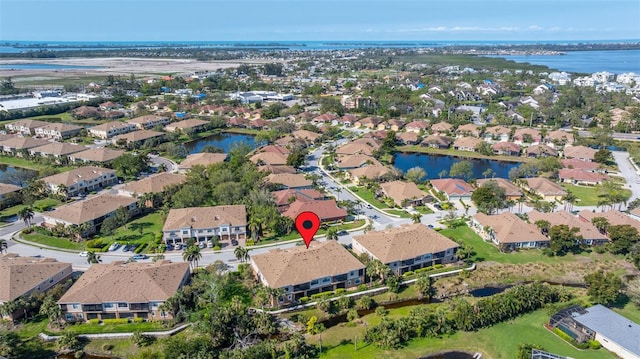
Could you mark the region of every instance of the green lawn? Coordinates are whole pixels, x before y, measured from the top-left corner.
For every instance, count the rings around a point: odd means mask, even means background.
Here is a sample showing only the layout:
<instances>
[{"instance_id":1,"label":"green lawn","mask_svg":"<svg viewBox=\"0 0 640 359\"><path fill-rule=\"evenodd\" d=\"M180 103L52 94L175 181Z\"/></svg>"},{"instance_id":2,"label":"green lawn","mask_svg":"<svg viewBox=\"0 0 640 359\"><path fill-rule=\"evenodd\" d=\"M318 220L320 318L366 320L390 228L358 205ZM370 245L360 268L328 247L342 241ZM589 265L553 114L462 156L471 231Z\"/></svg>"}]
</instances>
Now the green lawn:
<instances>
[{"instance_id":1,"label":"green lawn","mask_svg":"<svg viewBox=\"0 0 640 359\"><path fill-rule=\"evenodd\" d=\"M600 359L615 358L615 356L605 350L580 350L576 349L547 330L542 326L548 319L548 315L544 309L474 332L459 332L449 337L437 338L422 338L413 340L404 348L397 350L383 350L363 342L364 330L363 326L350 327L340 326L332 328L321 334L324 351L321 358L417 358L434 352L457 349L472 352L483 352L487 359L513 359L519 345L525 343L539 344L546 350L556 354L583 359ZM380 320L374 313L361 318L369 325L373 325ZM390 316L406 315L410 307L390 310ZM357 337L359 350L355 350L353 340ZM313 342L319 336L314 336L308 341Z\"/></svg>"},{"instance_id":2,"label":"green lawn","mask_svg":"<svg viewBox=\"0 0 640 359\"><path fill-rule=\"evenodd\" d=\"M56 207L62 203L61 201L55 199L47 198L36 200L34 203L33 207L36 211L40 211L48 208L52 208ZM5 221L10 217L17 215L23 208L28 206L21 204L19 205L13 206L1 211L0 212L0 222Z\"/></svg>"},{"instance_id":3,"label":"green lawn","mask_svg":"<svg viewBox=\"0 0 640 359\"><path fill-rule=\"evenodd\" d=\"M378 200L373 193L369 190L363 187L352 186L348 189L355 193L368 203L380 209L385 209L390 207L388 205Z\"/></svg>"},{"instance_id":4,"label":"green lawn","mask_svg":"<svg viewBox=\"0 0 640 359\"><path fill-rule=\"evenodd\" d=\"M466 244L471 245L476 253L472 260L476 262L489 261L493 261L501 263L519 264L533 262L555 263L569 261L575 261L579 255L570 254L559 257L551 257L544 255L539 249L527 249L509 253L501 253L496 246L489 242L485 242L470 228L465 226L455 228L442 230L439 232L449 238L459 240Z\"/></svg>"},{"instance_id":5,"label":"green lawn","mask_svg":"<svg viewBox=\"0 0 640 359\"><path fill-rule=\"evenodd\" d=\"M164 222L163 221L160 212L148 214L128 223L127 225L117 228L112 236L102 237L104 243L109 242L117 241L124 244L140 244L153 242L156 238L157 234L161 233Z\"/></svg>"},{"instance_id":6,"label":"green lawn","mask_svg":"<svg viewBox=\"0 0 640 359\"><path fill-rule=\"evenodd\" d=\"M162 331L167 329L163 327L161 323L155 322L145 322L141 323L113 324L91 324L87 323L71 325L64 329L65 332L71 332L77 334L87 334L110 333L123 333L141 331L145 332L148 331Z\"/></svg>"},{"instance_id":7,"label":"green lawn","mask_svg":"<svg viewBox=\"0 0 640 359\"><path fill-rule=\"evenodd\" d=\"M563 183L562 186L569 191L575 195L578 199L577 205L584 206L597 206L599 199L598 192L595 187L585 186L581 186ZM627 189L622 190L629 195L631 194L631 191Z\"/></svg>"},{"instance_id":8,"label":"green lawn","mask_svg":"<svg viewBox=\"0 0 640 359\"><path fill-rule=\"evenodd\" d=\"M435 213L429 207L425 206L417 206L413 208L422 214L430 214Z\"/></svg>"},{"instance_id":9,"label":"green lawn","mask_svg":"<svg viewBox=\"0 0 640 359\"><path fill-rule=\"evenodd\" d=\"M22 238L28 241L52 247L55 247L63 249L74 250L81 251L85 249L85 245L82 243L77 243L72 241L68 239L50 236L41 234L36 232L33 232L29 234L22 234Z\"/></svg>"},{"instance_id":10,"label":"green lawn","mask_svg":"<svg viewBox=\"0 0 640 359\"><path fill-rule=\"evenodd\" d=\"M284 241L297 239L301 238L298 232L294 230L287 235L278 237L272 236L262 238L258 244L263 244L275 241ZM355 220L357 221L350 222L340 225L335 226L338 231L345 230L349 230L361 227L365 224L365 220ZM326 233L326 229L322 228L315 234L318 235L323 235Z\"/></svg>"},{"instance_id":11,"label":"green lawn","mask_svg":"<svg viewBox=\"0 0 640 359\"><path fill-rule=\"evenodd\" d=\"M0 158L0 164L8 165L15 167L19 167L38 171L50 168L54 168L58 172L71 169L68 167L55 167L39 163L22 158L12 156L8 156L2 155Z\"/></svg>"},{"instance_id":12,"label":"green lawn","mask_svg":"<svg viewBox=\"0 0 640 359\"><path fill-rule=\"evenodd\" d=\"M393 209L385 209L384 212L394 215L400 216L402 218L411 218L411 214L403 210Z\"/></svg>"}]
</instances>

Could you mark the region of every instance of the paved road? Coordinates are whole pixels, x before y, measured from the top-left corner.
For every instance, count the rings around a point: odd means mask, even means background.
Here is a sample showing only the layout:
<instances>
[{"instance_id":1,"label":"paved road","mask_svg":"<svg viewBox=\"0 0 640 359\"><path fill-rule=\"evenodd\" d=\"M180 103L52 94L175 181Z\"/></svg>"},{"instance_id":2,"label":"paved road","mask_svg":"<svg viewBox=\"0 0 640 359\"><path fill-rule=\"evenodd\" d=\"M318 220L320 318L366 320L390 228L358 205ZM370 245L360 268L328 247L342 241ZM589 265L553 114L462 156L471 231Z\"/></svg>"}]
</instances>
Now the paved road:
<instances>
[{"instance_id":1,"label":"paved road","mask_svg":"<svg viewBox=\"0 0 640 359\"><path fill-rule=\"evenodd\" d=\"M628 152L612 151L613 156L618 166L619 170L621 176L624 177L627 184L626 187L632 191L632 195L630 201L636 198L640 198L640 176L638 170L631 164L631 160Z\"/></svg>"},{"instance_id":2,"label":"paved road","mask_svg":"<svg viewBox=\"0 0 640 359\"><path fill-rule=\"evenodd\" d=\"M149 155L150 160L154 165L158 167L163 166L166 168L166 172L177 172L178 170L178 164L174 162L167 158L155 155Z\"/></svg>"},{"instance_id":3,"label":"paved road","mask_svg":"<svg viewBox=\"0 0 640 359\"><path fill-rule=\"evenodd\" d=\"M640 140L640 134L633 134L625 133L615 132L611 135L613 139L622 140L633 140L635 141ZM579 130L578 133L580 137L592 137L591 131Z\"/></svg>"}]
</instances>

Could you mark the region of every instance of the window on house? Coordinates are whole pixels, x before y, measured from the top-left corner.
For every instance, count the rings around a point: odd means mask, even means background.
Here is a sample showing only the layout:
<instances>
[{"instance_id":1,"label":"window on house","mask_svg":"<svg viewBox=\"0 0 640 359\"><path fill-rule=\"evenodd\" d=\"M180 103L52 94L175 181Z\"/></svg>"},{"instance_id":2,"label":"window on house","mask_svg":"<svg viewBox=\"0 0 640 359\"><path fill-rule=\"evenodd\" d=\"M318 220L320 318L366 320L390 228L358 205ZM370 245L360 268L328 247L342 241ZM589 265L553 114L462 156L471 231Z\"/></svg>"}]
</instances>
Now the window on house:
<instances>
[{"instance_id":1,"label":"window on house","mask_svg":"<svg viewBox=\"0 0 640 359\"><path fill-rule=\"evenodd\" d=\"M103 304L104 308L113 308L114 306L114 304L112 303L105 303Z\"/></svg>"},{"instance_id":2,"label":"window on house","mask_svg":"<svg viewBox=\"0 0 640 359\"><path fill-rule=\"evenodd\" d=\"M118 303L118 307L121 308L127 308L128 306L128 304L123 302L119 302L121 303Z\"/></svg>"},{"instance_id":3,"label":"window on house","mask_svg":"<svg viewBox=\"0 0 640 359\"><path fill-rule=\"evenodd\" d=\"M78 309L79 308L79 304L72 304L72 308L74 309Z\"/></svg>"}]
</instances>

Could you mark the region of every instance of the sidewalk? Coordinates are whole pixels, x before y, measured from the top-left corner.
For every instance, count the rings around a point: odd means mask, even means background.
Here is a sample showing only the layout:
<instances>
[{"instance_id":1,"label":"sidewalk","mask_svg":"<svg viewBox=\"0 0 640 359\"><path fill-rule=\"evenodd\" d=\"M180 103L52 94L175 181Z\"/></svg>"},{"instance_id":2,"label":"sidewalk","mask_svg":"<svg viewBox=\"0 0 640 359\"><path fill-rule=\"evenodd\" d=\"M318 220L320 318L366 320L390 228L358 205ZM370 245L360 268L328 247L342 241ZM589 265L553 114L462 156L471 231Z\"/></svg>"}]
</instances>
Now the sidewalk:
<instances>
[{"instance_id":1,"label":"sidewalk","mask_svg":"<svg viewBox=\"0 0 640 359\"><path fill-rule=\"evenodd\" d=\"M134 332L126 332L124 333L113 333L91 334L81 334L75 335L80 338L91 339L125 339L133 336ZM150 336L158 338L163 338L171 336L187 328L192 323L188 323L180 326L171 330L158 332L143 332L140 334ZM44 333L39 333L38 337L44 341L55 341L61 336L51 336Z\"/></svg>"}]
</instances>

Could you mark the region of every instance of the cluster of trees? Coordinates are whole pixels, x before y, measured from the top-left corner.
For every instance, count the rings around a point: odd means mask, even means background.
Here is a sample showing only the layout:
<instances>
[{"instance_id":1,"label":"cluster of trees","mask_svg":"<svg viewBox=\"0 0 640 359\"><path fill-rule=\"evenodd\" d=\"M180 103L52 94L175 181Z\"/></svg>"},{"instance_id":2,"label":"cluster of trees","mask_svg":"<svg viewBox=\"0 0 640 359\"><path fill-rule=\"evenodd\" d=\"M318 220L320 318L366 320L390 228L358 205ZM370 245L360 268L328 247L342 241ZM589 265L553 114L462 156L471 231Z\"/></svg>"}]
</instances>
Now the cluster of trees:
<instances>
[{"instance_id":1,"label":"cluster of trees","mask_svg":"<svg viewBox=\"0 0 640 359\"><path fill-rule=\"evenodd\" d=\"M584 276L584 280L588 288L587 293L593 302L605 305L608 305L617 302L622 296L623 281L612 272L605 273L604 271L600 270Z\"/></svg>"},{"instance_id":2,"label":"cluster of trees","mask_svg":"<svg viewBox=\"0 0 640 359\"><path fill-rule=\"evenodd\" d=\"M492 180L485 183L476 189L472 194L471 199L476 205L478 211L490 215L496 213L500 209L507 207L507 201L505 189L499 186L497 182Z\"/></svg>"}]
</instances>

